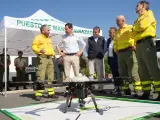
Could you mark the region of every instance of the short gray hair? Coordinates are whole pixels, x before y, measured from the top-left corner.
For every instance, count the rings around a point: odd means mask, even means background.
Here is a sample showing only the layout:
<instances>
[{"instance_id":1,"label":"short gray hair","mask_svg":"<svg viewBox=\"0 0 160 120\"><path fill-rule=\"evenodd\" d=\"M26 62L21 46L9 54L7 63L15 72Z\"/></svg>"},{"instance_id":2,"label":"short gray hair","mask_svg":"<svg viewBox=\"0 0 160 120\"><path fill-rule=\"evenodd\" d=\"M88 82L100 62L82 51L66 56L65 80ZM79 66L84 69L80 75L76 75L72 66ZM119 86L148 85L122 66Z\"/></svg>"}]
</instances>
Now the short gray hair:
<instances>
[{"instance_id":1,"label":"short gray hair","mask_svg":"<svg viewBox=\"0 0 160 120\"><path fill-rule=\"evenodd\" d=\"M137 3L140 4L144 6L145 6L146 10L149 10L149 2L144 0L141 1Z\"/></svg>"},{"instance_id":2,"label":"short gray hair","mask_svg":"<svg viewBox=\"0 0 160 120\"><path fill-rule=\"evenodd\" d=\"M100 27L96 26L93 28L93 30L98 29L100 33Z\"/></svg>"},{"instance_id":3,"label":"short gray hair","mask_svg":"<svg viewBox=\"0 0 160 120\"><path fill-rule=\"evenodd\" d=\"M115 27L110 27L109 31L113 29L113 30L117 31L117 28Z\"/></svg>"},{"instance_id":4,"label":"short gray hair","mask_svg":"<svg viewBox=\"0 0 160 120\"><path fill-rule=\"evenodd\" d=\"M44 26L43 24L40 28L41 33L43 29L49 25L44 24Z\"/></svg>"}]
</instances>

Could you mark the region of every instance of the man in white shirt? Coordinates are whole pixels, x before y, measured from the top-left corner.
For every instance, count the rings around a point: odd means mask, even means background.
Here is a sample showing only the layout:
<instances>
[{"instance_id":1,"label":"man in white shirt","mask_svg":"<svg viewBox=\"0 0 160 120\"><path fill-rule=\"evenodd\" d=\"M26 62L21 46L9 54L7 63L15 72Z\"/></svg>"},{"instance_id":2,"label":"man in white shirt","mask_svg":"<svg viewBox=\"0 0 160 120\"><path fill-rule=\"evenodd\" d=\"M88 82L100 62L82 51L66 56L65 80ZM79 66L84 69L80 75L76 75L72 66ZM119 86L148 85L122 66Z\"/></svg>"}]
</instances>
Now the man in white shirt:
<instances>
[{"instance_id":1,"label":"man in white shirt","mask_svg":"<svg viewBox=\"0 0 160 120\"><path fill-rule=\"evenodd\" d=\"M70 77L70 75L71 65L72 65L75 76L79 76L79 71L80 67L79 62L80 61L79 58L80 56L83 52L86 46L86 44L81 37L75 36L73 33L73 25L71 23L67 23L65 26L65 32L66 34L62 36L62 38L60 42L59 43L56 48L57 48L58 53L63 57L64 66L65 76L66 74L66 79ZM82 44L82 48L80 51L79 46L80 42ZM60 46L62 46L63 44L63 52L61 52Z\"/></svg>"}]
</instances>

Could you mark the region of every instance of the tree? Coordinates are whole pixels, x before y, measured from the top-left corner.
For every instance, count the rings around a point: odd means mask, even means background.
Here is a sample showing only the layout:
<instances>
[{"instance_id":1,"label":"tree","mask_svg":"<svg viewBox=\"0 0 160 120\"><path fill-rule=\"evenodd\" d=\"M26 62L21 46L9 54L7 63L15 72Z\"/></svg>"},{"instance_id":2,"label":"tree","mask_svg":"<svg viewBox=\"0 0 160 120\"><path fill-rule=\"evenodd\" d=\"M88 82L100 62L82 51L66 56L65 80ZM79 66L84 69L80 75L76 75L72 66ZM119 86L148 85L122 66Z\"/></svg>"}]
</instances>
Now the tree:
<instances>
[{"instance_id":1,"label":"tree","mask_svg":"<svg viewBox=\"0 0 160 120\"><path fill-rule=\"evenodd\" d=\"M104 58L105 71L105 74L110 74L111 72L110 66L108 64L108 57L106 55Z\"/></svg>"}]
</instances>

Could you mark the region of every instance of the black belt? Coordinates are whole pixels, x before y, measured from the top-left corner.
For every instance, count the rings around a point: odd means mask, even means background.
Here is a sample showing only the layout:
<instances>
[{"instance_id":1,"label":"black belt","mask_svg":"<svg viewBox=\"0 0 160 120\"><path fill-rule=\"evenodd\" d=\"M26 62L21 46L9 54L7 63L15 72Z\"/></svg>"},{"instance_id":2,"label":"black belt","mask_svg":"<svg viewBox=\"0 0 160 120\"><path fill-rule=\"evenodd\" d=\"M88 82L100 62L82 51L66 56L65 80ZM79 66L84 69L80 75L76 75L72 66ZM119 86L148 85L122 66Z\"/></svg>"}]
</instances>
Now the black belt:
<instances>
[{"instance_id":1,"label":"black belt","mask_svg":"<svg viewBox=\"0 0 160 120\"><path fill-rule=\"evenodd\" d=\"M38 54L38 56L40 56L44 58L47 58L48 59L52 57L53 56L42 54Z\"/></svg>"},{"instance_id":2,"label":"black belt","mask_svg":"<svg viewBox=\"0 0 160 120\"><path fill-rule=\"evenodd\" d=\"M64 53L65 55L72 56L78 54L76 53Z\"/></svg>"},{"instance_id":3,"label":"black belt","mask_svg":"<svg viewBox=\"0 0 160 120\"><path fill-rule=\"evenodd\" d=\"M147 37L146 37L136 41L136 44L140 44L142 42L146 40L153 39L155 37L149 36Z\"/></svg>"},{"instance_id":4,"label":"black belt","mask_svg":"<svg viewBox=\"0 0 160 120\"><path fill-rule=\"evenodd\" d=\"M125 52L129 50L132 50L132 47L128 47L123 49L118 50L118 52Z\"/></svg>"}]
</instances>

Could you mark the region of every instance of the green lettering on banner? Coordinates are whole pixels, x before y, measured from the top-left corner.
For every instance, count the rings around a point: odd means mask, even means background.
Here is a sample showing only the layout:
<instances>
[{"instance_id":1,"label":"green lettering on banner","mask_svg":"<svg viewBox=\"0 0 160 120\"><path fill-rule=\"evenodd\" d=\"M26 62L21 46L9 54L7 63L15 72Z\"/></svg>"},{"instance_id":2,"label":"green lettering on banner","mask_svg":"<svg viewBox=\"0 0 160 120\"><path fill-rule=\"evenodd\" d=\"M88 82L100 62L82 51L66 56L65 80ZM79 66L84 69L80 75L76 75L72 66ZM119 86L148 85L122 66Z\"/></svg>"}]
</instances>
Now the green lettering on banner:
<instances>
[{"instance_id":1,"label":"green lettering on banner","mask_svg":"<svg viewBox=\"0 0 160 120\"><path fill-rule=\"evenodd\" d=\"M34 27L34 23L32 22L30 22L30 27L33 28Z\"/></svg>"},{"instance_id":2,"label":"green lettering on banner","mask_svg":"<svg viewBox=\"0 0 160 120\"><path fill-rule=\"evenodd\" d=\"M22 24L22 21L21 20L17 20L17 25Z\"/></svg>"},{"instance_id":3,"label":"green lettering on banner","mask_svg":"<svg viewBox=\"0 0 160 120\"><path fill-rule=\"evenodd\" d=\"M40 23L27 21L21 20L17 20L17 26L24 26L30 28L39 28L43 25ZM73 33L87 34L92 35L92 30L88 30L78 29L73 29ZM64 27L60 26L52 25L48 25L48 27L52 30L59 32L64 32ZM47 21L47 19L44 19L44 21ZM35 20L37 20L36 18Z\"/></svg>"},{"instance_id":4,"label":"green lettering on banner","mask_svg":"<svg viewBox=\"0 0 160 120\"><path fill-rule=\"evenodd\" d=\"M53 30L57 31L57 26L54 26L53 24L53 28L52 26Z\"/></svg>"},{"instance_id":5,"label":"green lettering on banner","mask_svg":"<svg viewBox=\"0 0 160 120\"><path fill-rule=\"evenodd\" d=\"M29 27L30 27L30 22L28 21L26 21L26 26Z\"/></svg>"},{"instance_id":6,"label":"green lettering on banner","mask_svg":"<svg viewBox=\"0 0 160 120\"><path fill-rule=\"evenodd\" d=\"M48 26L51 30L51 25L49 25Z\"/></svg>"},{"instance_id":7,"label":"green lettering on banner","mask_svg":"<svg viewBox=\"0 0 160 120\"><path fill-rule=\"evenodd\" d=\"M44 19L44 21L48 21L48 19Z\"/></svg>"},{"instance_id":8,"label":"green lettering on banner","mask_svg":"<svg viewBox=\"0 0 160 120\"><path fill-rule=\"evenodd\" d=\"M41 23L38 23L38 28L39 28L43 25Z\"/></svg>"}]
</instances>

